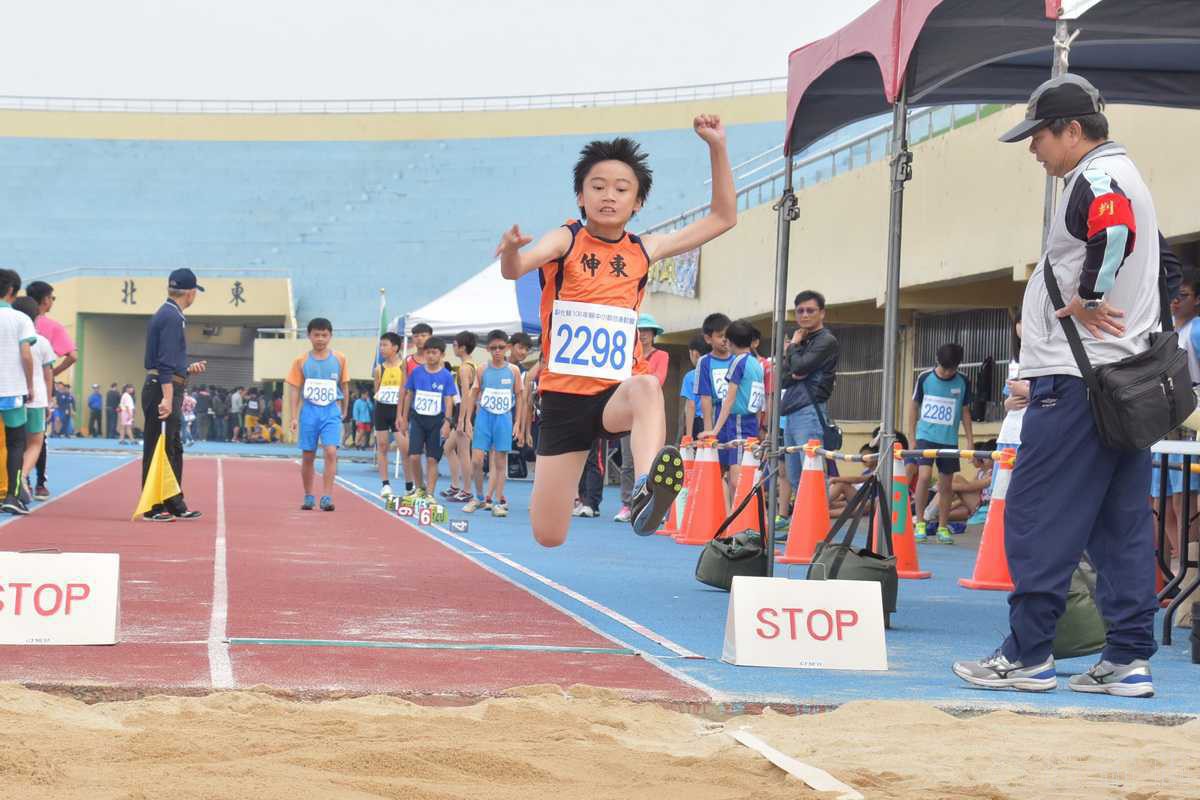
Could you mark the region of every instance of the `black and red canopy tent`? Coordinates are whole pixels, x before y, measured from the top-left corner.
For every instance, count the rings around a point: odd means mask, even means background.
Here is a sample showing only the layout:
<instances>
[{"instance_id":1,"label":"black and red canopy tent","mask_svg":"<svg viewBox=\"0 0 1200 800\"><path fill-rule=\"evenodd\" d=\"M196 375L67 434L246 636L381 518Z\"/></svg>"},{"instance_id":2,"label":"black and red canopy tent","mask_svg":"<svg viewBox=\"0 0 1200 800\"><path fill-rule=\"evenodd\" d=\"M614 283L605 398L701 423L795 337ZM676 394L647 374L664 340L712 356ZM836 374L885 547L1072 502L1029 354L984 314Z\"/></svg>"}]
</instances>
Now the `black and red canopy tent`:
<instances>
[{"instance_id":1,"label":"black and red canopy tent","mask_svg":"<svg viewBox=\"0 0 1200 800\"><path fill-rule=\"evenodd\" d=\"M1200 109L1200 3L1193 0L880 0L840 30L789 54L785 150L789 157L783 196L779 203L773 355L777 364L782 357L786 314L789 225L800 213L792 187L791 156L826 135L857 120L893 111L890 231L885 302L881 453L888 452L894 420L900 255L904 183L911 174L906 128L908 105L996 102L1024 104L1035 87L1070 63L1070 70L1093 81L1108 102ZM782 387L776 382L769 441L776 441ZM883 457L878 472L884 486L890 486L891 461ZM772 487L768 519L774 519L778 500ZM1078 39L1068 36L1070 27L1078 28Z\"/></svg>"}]
</instances>

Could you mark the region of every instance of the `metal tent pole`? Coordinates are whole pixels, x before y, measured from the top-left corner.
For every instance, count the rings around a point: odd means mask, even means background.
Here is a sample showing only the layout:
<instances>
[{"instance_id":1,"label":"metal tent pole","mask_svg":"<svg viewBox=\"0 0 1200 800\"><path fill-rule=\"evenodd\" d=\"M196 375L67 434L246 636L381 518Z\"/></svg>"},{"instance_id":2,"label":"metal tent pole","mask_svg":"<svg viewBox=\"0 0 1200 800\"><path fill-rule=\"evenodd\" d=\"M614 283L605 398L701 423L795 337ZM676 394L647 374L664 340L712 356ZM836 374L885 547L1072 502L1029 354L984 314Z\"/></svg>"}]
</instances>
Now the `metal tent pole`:
<instances>
[{"instance_id":1,"label":"metal tent pole","mask_svg":"<svg viewBox=\"0 0 1200 800\"><path fill-rule=\"evenodd\" d=\"M787 283L790 236L790 225L798 216L797 202L793 189L793 155L789 153L786 161L783 194L774 208L777 212L777 250L775 284L776 294L773 321L772 362L774 369L771 409L767 435L765 441L767 452L773 452L780 439L780 409L782 400L784 333L786 319ZM779 480L777 471L775 479L769 481L765 538L767 554L767 576L774 576L774 521L778 513L779 498L778 494ZM763 466L764 470L783 468L781 463L768 463Z\"/></svg>"},{"instance_id":2,"label":"metal tent pole","mask_svg":"<svg viewBox=\"0 0 1200 800\"><path fill-rule=\"evenodd\" d=\"M1068 22L1064 20L1057 20L1055 24L1055 33L1053 39L1054 48L1051 72L1051 78L1056 78L1069 72L1069 55L1070 47L1075 38L1079 35L1080 31L1069 32ZM1047 241L1057 197L1057 182L1054 177L1047 175L1045 182L1042 241L1043 247Z\"/></svg>"},{"instance_id":3,"label":"metal tent pole","mask_svg":"<svg viewBox=\"0 0 1200 800\"><path fill-rule=\"evenodd\" d=\"M912 155L907 143L907 88L902 84L894 109L891 148L891 193L889 225L887 275L883 340L883 362L879 458L876 473L885 496L891 496L892 466L891 451L896 427L895 414L895 396L897 385L896 345L899 333L899 299L904 185L912 176ZM891 543L885 535L875 544L877 551L884 555L891 554Z\"/></svg>"}]
</instances>

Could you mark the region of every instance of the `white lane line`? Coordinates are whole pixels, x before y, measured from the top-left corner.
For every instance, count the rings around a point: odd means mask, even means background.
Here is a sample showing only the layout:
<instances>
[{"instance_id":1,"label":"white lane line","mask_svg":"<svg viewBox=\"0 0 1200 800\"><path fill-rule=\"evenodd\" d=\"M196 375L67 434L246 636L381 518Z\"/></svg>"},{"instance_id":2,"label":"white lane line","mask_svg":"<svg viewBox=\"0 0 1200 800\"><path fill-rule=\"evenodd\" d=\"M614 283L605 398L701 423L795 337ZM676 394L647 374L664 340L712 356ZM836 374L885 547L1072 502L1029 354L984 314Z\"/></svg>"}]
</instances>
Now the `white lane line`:
<instances>
[{"instance_id":1,"label":"white lane line","mask_svg":"<svg viewBox=\"0 0 1200 800\"><path fill-rule=\"evenodd\" d=\"M214 550L213 589L209 632L207 644L211 681L213 688L230 688L235 686L226 634L228 606L228 592L226 558L226 523L223 476L223 459L217 458L216 532Z\"/></svg>"},{"instance_id":2,"label":"white lane line","mask_svg":"<svg viewBox=\"0 0 1200 800\"><path fill-rule=\"evenodd\" d=\"M106 470L46 500L37 502L30 507L31 514L37 513L48 506L62 499L96 481L113 473L132 462L128 461ZM9 515L0 519L0 527L11 523L23 517L16 515Z\"/></svg>"},{"instance_id":3,"label":"white lane line","mask_svg":"<svg viewBox=\"0 0 1200 800\"><path fill-rule=\"evenodd\" d=\"M592 622L507 575L454 547L447 542L413 524L402 519L367 499L366 495L382 500L382 496L339 476L335 479L347 488L353 489L352 493L367 504L458 555L489 573L532 596L596 634L626 648L634 650L644 659L681 682L708 694L712 702L728 702L731 697L728 693L711 686L663 662L659 657L640 649L600 628ZM495 556L494 551L483 548L479 552ZM563 587L571 596L584 597ZM582 598L585 604L594 603L588 598ZM526 571L522 565L516 565L517 570ZM439 526L434 526L444 532L450 534ZM454 538L463 538L450 533ZM693 654L693 658L704 658ZM606 608L598 603L599 609ZM610 612L609 617L617 612Z\"/></svg>"},{"instance_id":4,"label":"white lane line","mask_svg":"<svg viewBox=\"0 0 1200 800\"><path fill-rule=\"evenodd\" d=\"M703 660L703 656L696 653L608 607L569 588L503 555L439 525L431 525L436 529L481 553L487 555L516 570L604 615L646 638L684 658ZM376 497L380 496L339 476L338 479L362 492Z\"/></svg>"}]
</instances>

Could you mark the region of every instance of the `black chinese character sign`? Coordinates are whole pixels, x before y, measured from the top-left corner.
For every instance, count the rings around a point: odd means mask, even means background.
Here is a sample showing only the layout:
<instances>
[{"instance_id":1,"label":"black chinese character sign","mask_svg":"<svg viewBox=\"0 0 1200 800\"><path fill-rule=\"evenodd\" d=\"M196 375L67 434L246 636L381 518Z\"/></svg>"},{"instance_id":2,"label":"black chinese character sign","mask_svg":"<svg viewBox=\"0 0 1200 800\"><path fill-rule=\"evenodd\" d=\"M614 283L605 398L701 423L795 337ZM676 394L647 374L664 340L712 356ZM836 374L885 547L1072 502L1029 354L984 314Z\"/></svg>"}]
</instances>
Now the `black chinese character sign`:
<instances>
[{"instance_id":1,"label":"black chinese character sign","mask_svg":"<svg viewBox=\"0 0 1200 800\"><path fill-rule=\"evenodd\" d=\"M135 295L137 291L135 283L132 279L128 279L123 282L122 290L122 304L131 305L136 305Z\"/></svg>"},{"instance_id":2,"label":"black chinese character sign","mask_svg":"<svg viewBox=\"0 0 1200 800\"><path fill-rule=\"evenodd\" d=\"M235 281L231 288L231 296L229 303L233 304L237 307L246 302L244 291L244 287L241 281Z\"/></svg>"}]
</instances>

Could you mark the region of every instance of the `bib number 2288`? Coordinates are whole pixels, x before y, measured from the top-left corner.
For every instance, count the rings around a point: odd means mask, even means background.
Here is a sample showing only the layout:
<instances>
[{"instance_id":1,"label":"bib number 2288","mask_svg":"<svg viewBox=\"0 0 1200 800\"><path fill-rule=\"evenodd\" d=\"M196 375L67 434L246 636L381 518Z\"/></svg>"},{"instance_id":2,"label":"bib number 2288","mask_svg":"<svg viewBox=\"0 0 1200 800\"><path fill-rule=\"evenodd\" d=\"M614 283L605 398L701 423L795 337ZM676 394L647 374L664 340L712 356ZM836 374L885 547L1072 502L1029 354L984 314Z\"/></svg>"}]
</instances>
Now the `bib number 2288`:
<instances>
[{"instance_id":1,"label":"bib number 2288","mask_svg":"<svg viewBox=\"0 0 1200 800\"><path fill-rule=\"evenodd\" d=\"M567 301L556 301L552 320L551 359L550 370L557 373L623 381L632 374L637 315L632 309Z\"/></svg>"}]
</instances>

